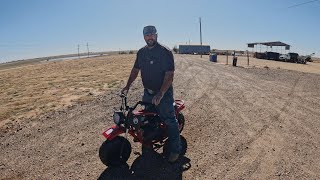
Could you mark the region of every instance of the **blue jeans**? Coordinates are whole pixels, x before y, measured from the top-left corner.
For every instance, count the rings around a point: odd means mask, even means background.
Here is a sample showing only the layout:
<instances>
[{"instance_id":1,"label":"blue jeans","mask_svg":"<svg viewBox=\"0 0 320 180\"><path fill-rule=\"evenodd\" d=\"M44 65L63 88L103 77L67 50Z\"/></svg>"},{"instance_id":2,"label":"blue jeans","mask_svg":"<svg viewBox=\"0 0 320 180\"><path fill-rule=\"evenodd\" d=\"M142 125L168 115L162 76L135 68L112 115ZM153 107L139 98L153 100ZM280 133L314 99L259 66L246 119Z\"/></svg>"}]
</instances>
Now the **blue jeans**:
<instances>
[{"instance_id":1,"label":"blue jeans","mask_svg":"<svg viewBox=\"0 0 320 180\"><path fill-rule=\"evenodd\" d=\"M180 133L178 127L178 122L175 115L175 112L173 104L174 102L173 93L173 89L171 86L166 92L160 102L160 104L156 106L157 111L159 114L161 119L163 120L167 127L167 130L169 142L169 148L170 152L175 153L180 153L181 149L180 137ZM152 103L152 98L153 100L154 95L149 94L146 89L144 89L143 102Z\"/></svg>"}]
</instances>

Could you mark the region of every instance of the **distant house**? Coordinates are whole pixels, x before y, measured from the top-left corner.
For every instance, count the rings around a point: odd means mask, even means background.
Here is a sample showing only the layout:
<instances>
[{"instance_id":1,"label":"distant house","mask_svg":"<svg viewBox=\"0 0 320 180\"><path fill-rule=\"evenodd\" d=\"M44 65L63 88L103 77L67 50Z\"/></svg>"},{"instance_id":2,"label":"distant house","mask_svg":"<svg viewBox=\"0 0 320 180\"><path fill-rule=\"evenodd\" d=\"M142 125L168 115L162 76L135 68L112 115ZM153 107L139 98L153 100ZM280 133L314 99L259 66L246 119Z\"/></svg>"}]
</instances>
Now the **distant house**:
<instances>
[{"instance_id":1,"label":"distant house","mask_svg":"<svg viewBox=\"0 0 320 180\"><path fill-rule=\"evenodd\" d=\"M208 45L179 45L179 54L210 54L210 46Z\"/></svg>"}]
</instances>

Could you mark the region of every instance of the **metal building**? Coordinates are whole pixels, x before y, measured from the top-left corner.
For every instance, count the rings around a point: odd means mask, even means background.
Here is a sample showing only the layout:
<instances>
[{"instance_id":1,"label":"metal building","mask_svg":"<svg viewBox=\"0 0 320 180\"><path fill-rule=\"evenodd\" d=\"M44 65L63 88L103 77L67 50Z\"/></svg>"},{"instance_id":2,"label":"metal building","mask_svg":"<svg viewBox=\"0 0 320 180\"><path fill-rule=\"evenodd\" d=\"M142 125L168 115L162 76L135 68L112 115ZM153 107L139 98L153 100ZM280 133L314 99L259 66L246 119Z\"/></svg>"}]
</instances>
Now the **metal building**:
<instances>
[{"instance_id":1,"label":"metal building","mask_svg":"<svg viewBox=\"0 0 320 180\"><path fill-rule=\"evenodd\" d=\"M210 54L210 46L208 45L179 45L179 53L182 54Z\"/></svg>"},{"instance_id":2,"label":"metal building","mask_svg":"<svg viewBox=\"0 0 320 180\"><path fill-rule=\"evenodd\" d=\"M285 52L290 50L290 45L287 44L279 41L275 41L273 42L264 42L248 43L248 48L252 48L257 50L258 46L260 46L260 53L255 51L254 56L255 57L259 59L266 59L279 60L280 55L279 51L282 54L284 48ZM263 52L262 51L262 47L267 51ZM280 50L279 48L280 46Z\"/></svg>"}]
</instances>

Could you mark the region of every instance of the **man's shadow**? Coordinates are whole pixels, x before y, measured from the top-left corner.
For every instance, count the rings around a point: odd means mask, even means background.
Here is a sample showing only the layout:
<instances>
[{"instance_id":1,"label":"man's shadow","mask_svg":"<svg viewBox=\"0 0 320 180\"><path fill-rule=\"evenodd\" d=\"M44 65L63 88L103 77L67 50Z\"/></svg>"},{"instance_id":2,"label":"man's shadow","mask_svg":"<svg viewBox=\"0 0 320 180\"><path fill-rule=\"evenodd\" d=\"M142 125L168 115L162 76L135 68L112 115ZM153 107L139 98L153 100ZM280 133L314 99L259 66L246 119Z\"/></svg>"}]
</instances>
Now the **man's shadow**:
<instances>
[{"instance_id":1,"label":"man's shadow","mask_svg":"<svg viewBox=\"0 0 320 180\"><path fill-rule=\"evenodd\" d=\"M128 164L123 165L118 167L109 167L100 175L99 180L122 179L130 180L153 179L166 179L182 180L182 173L192 167L191 166L190 159L185 156L187 148L187 142L185 138L181 135L182 150L181 154L179 158L175 163L171 164L163 157L163 154L160 154L154 151L149 151L141 155L135 159L130 168Z\"/></svg>"}]
</instances>

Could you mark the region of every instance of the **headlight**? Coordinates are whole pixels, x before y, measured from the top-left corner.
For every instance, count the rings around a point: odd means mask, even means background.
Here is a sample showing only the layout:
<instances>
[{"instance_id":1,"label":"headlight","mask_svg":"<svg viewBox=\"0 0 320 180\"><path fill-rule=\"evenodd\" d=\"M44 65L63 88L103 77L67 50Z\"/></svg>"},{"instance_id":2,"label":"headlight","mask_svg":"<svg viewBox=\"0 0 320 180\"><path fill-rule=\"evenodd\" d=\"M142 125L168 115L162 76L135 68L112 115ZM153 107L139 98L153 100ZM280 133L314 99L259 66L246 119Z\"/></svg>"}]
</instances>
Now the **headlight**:
<instances>
[{"instance_id":1,"label":"headlight","mask_svg":"<svg viewBox=\"0 0 320 180\"><path fill-rule=\"evenodd\" d=\"M114 123L118 125L122 122L123 115L122 112L114 112L113 117Z\"/></svg>"},{"instance_id":2,"label":"headlight","mask_svg":"<svg viewBox=\"0 0 320 180\"><path fill-rule=\"evenodd\" d=\"M134 125L137 125L139 123L139 119L136 117L134 117L133 120Z\"/></svg>"},{"instance_id":3,"label":"headlight","mask_svg":"<svg viewBox=\"0 0 320 180\"><path fill-rule=\"evenodd\" d=\"M145 117L141 116L134 116L132 120L132 125L136 126L140 126L142 122L144 122Z\"/></svg>"}]
</instances>

